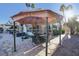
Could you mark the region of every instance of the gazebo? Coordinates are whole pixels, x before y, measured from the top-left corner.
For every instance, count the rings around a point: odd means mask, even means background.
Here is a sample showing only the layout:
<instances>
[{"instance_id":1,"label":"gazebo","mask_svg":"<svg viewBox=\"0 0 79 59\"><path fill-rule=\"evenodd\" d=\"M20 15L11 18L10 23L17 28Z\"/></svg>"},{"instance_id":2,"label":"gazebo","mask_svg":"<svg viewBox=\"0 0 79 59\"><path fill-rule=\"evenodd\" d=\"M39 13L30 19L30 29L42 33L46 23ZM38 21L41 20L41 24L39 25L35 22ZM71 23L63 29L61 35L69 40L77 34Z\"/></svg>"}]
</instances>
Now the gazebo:
<instances>
[{"instance_id":1,"label":"gazebo","mask_svg":"<svg viewBox=\"0 0 79 59\"><path fill-rule=\"evenodd\" d=\"M47 53L48 49L47 51L48 47L48 24L49 24L62 20L63 16L58 14L58 13L52 11L47 9L48 10L38 10L24 11L20 12L15 15L11 16L11 17L14 22L14 51L16 51L16 44L15 40L16 42L15 33L15 22L19 22L21 24L32 24L33 28L36 24L42 25L45 24L47 29L46 30L46 55L47 57ZM61 23L61 22L60 21L60 23ZM61 36L60 35L60 37L61 37Z\"/></svg>"}]
</instances>

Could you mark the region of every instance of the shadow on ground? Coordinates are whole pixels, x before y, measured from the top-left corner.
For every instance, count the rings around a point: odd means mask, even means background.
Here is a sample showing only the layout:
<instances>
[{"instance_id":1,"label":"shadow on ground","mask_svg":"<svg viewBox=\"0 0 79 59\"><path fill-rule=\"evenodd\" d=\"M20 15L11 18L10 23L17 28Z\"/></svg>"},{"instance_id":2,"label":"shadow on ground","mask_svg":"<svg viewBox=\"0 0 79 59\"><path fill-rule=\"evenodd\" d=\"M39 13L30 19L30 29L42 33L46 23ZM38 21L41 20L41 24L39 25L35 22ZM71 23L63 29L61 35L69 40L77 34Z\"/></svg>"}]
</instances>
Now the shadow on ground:
<instances>
[{"instance_id":1,"label":"shadow on ground","mask_svg":"<svg viewBox=\"0 0 79 59\"><path fill-rule=\"evenodd\" d=\"M69 36L71 35L66 34L62 40L62 46L58 47L52 55L53 56L79 56L79 35L73 35Z\"/></svg>"}]
</instances>

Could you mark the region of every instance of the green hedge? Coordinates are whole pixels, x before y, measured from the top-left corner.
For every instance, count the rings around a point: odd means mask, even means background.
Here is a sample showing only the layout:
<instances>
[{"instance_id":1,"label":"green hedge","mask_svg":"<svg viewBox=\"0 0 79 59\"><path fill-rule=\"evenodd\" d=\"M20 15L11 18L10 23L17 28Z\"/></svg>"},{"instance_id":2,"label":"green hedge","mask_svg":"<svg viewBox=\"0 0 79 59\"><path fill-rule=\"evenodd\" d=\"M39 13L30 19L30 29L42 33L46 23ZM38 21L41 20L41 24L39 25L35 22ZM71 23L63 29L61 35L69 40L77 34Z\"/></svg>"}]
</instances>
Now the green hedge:
<instances>
[{"instance_id":1,"label":"green hedge","mask_svg":"<svg viewBox=\"0 0 79 59\"><path fill-rule=\"evenodd\" d=\"M65 32L65 30L61 29L63 30L53 30L53 35L59 35L61 31L61 34L64 34Z\"/></svg>"},{"instance_id":2,"label":"green hedge","mask_svg":"<svg viewBox=\"0 0 79 59\"><path fill-rule=\"evenodd\" d=\"M62 29L62 34L66 33L64 32L66 31Z\"/></svg>"}]
</instances>

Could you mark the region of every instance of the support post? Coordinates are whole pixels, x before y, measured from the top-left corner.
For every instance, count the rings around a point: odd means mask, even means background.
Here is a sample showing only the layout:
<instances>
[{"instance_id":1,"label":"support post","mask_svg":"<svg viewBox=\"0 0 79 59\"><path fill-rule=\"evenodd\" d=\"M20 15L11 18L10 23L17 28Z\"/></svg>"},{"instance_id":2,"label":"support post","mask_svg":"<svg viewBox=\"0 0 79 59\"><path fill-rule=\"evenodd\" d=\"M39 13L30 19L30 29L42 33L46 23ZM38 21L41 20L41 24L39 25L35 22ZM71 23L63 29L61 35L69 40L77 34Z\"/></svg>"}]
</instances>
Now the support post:
<instances>
[{"instance_id":1,"label":"support post","mask_svg":"<svg viewBox=\"0 0 79 59\"><path fill-rule=\"evenodd\" d=\"M62 29L61 25L61 21L59 21L60 26L59 29L60 33L59 38L59 45L61 46L62 45L61 42L61 33L62 35L61 29Z\"/></svg>"},{"instance_id":2,"label":"support post","mask_svg":"<svg viewBox=\"0 0 79 59\"><path fill-rule=\"evenodd\" d=\"M14 23L13 27L14 31L13 30L14 42L14 52L16 52L16 36L15 32L16 34L15 27L15 21L12 23Z\"/></svg>"},{"instance_id":3,"label":"support post","mask_svg":"<svg viewBox=\"0 0 79 59\"><path fill-rule=\"evenodd\" d=\"M45 54L47 57L48 53L48 17L46 17L46 52Z\"/></svg>"},{"instance_id":4,"label":"support post","mask_svg":"<svg viewBox=\"0 0 79 59\"><path fill-rule=\"evenodd\" d=\"M23 24L21 24L21 32L23 32Z\"/></svg>"},{"instance_id":5,"label":"support post","mask_svg":"<svg viewBox=\"0 0 79 59\"><path fill-rule=\"evenodd\" d=\"M23 24L21 24L21 33L23 33L24 27L23 29ZM22 42L23 40L23 35L22 37Z\"/></svg>"},{"instance_id":6,"label":"support post","mask_svg":"<svg viewBox=\"0 0 79 59\"><path fill-rule=\"evenodd\" d=\"M52 30L51 28L52 35L52 39L54 35L53 32L53 23L52 26Z\"/></svg>"}]
</instances>

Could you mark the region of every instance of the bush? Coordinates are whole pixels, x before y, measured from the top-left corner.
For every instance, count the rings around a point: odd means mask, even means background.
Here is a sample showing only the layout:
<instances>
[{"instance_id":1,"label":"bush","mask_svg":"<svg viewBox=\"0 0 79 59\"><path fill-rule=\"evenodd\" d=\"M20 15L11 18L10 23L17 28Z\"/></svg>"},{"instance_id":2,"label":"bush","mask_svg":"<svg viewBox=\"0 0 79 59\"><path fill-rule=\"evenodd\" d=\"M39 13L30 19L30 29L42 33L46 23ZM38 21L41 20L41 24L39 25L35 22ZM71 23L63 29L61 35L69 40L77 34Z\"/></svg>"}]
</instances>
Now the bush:
<instances>
[{"instance_id":1,"label":"bush","mask_svg":"<svg viewBox=\"0 0 79 59\"><path fill-rule=\"evenodd\" d=\"M65 30L61 29L63 30L53 30L53 35L59 35L61 31L61 34L64 34L65 32Z\"/></svg>"},{"instance_id":2,"label":"bush","mask_svg":"<svg viewBox=\"0 0 79 59\"><path fill-rule=\"evenodd\" d=\"M62 29L61 32L62 30L62 34L66 33L64 32L66 31Z\"/></svg>"}]
</instances>

